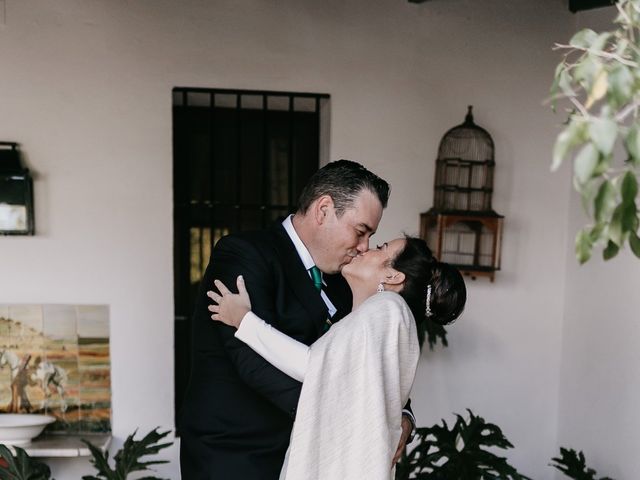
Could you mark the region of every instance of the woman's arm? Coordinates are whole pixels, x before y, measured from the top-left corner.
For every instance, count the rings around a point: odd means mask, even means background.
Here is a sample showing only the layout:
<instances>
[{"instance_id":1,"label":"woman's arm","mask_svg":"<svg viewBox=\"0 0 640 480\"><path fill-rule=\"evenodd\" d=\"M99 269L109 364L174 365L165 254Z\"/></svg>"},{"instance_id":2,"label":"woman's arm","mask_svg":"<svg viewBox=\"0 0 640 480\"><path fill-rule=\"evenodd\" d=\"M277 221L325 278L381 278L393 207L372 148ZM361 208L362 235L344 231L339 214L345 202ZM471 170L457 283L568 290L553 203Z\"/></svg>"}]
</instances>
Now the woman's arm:
<instances>
[{"instance_id":1,"label":"woman's arm","mask_svg":"<svg viewBox=\"0 0 640 480\"><path fill-rule=\"evenodd\" d=\"M303 382L307 367L309 352L308 346L284 334L257 316L252 312L247 312L234 336L244 342L256 352L281 371L298 381Z\"/></svg>"},{"instance_id":2,"label":"woman's arm","mask_svg":"<svg viewBox=\"0 0 640 480\"><path fill-rule=\"evenodd\" d=\"M220 292L220 295L212 291L206 293L216 304L208 307L212 313L211 318L237 328L235 337L242 341L271 364L289 376L301 382L303 381L306 372L309 353L309 347L282 333L250 311L251 307L250 300L242 276L237 279L238 294L234 294L228 290L224 284L218 280L213 281Z\"/></svg>"}]
</instances>

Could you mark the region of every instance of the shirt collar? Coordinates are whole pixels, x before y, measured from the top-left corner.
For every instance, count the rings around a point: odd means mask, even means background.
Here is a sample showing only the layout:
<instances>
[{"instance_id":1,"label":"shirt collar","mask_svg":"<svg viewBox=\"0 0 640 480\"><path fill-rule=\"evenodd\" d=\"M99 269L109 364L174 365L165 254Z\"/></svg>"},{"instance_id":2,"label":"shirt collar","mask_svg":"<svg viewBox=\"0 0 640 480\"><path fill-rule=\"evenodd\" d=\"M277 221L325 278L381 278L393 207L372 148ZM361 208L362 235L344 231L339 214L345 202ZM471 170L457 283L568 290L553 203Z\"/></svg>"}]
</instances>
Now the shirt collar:
<instances>
[{"instance_id":1,"label":"shirt collar","mask_svg":"<svg viewBox=\"0 0 640 480\"><path fill-rule=\"evenodd\" d=\"M306 247L298 235L292 223L293 214L291 214L281 223L292 241L297 252L304 265L305 269L308 270L315 265L315 263L311 255Z\"/></svg>"}]
</instances>

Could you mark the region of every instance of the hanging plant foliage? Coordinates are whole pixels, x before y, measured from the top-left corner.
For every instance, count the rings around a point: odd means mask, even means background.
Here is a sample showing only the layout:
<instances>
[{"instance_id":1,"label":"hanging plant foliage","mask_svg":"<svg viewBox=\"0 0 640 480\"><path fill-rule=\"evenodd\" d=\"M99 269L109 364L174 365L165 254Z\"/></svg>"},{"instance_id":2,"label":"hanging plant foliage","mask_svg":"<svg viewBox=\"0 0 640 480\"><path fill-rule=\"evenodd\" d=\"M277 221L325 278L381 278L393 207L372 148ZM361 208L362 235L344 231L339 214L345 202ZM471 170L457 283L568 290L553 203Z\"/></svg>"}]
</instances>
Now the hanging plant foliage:
<instances>
[{"instance_id":1,"label":"hanging plant foliage","mask_svg":"<svg viewBox=\"0 0 640 480\"><path fill-rule=\"evenodd\" d=\"M577 259L581 263L588 261L595 247L601 248L604 260L612 259L627 243L635 255L640 258L639 220L637 202L640 165L640 0L620 0L616 5L618 13L614 23L618 26L614 30L601 33L588 29L581 30L572 37L568 45L555 45L564 55L562 62L557 66L552 87L552 104L555 110L558 100L569 103L567 123L556 139L553 153L552 170L557 170L568 157L573 159L573 184L582 197L584 207L591 221L576 236L575 246Z\"/></svg>"}]
</instances>

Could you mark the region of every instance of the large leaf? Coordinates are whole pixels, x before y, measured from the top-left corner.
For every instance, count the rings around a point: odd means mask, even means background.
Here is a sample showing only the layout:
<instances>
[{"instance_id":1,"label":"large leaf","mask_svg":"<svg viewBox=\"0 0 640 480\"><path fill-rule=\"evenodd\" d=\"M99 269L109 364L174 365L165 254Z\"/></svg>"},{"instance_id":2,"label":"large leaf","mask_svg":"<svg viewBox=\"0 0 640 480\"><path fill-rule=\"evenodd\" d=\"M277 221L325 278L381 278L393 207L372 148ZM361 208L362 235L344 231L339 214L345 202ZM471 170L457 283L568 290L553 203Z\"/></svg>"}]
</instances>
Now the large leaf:
<instances>
[{"instance_id":1,"label":"large leaf","mask_svg":"<svg viewBox=\"0 0 640 480\"><path fill-rule=\"evenodd\" d=\"M637 234L636 232L631 232L629 236L629 241L630 247L632 251L636 257L640 258L640 239Z\"/></svg>"},{"instance_id":2,"label":"large leaf","mask_svg":"<svg viewBox=\"0 0 640 480\"><path fill-rule=\"evenodd\" d=\"M116 470L122 474L126 474L136 471L145 471L149 465L167 463L166 461L153 461L141 462L140 459L144 456L158 453L158 451L171 445L172 443L157 444L160 440L169 434L169 431L159 432L155 428L140 440L134 440L135 433L129 436L126 440L122 448L114 457L116 464Z\"/></svg>"},{"instance_id":3,"label":"large leaf","mask_svg":"<svg viewBox=\"0 0 640 480\"><path fill-rule=\"evenodd\" d=\"M619 246L622 246L623 242L623 232L624 234L622 223L624 208L624 204L620 204L614 209L609 226L608 231L608 235L609 239Z\"/></svg>"},{"instance_id":4,"label":"large leaf","mask_svg":"<svg viewBox=\"0 0 640 480\"><path fill-rule=\"evenodd\" d=\"M558 90L562 74L562 72L566 69L566 65L564 63L560 63L556 68L554 76L554 80L550 89L551 97L551 107L554 112L556 111L556 107L558 95Z\"/></svg>"},{"instance_id":5,"label":"large leaf","mask_svg":"<svg viewBox=\"0 0 640 480\"><path fill-rule=\"evenodd\" d=\"M605 230L605 224L603 223L597 223L589 232L589 238L592 244L594 244L598 242L601 238Z\"/></svg>"},{"instance_id":6,"label":"large leaf","mask_svg":"<svg viewBox=\"0 0 640 480\"><path fill-rule=\"evenodd\" d=\"M605 50L605 47L609 39L611 38L612 34L611 32L603 32L598 34L595 40L592 41L590 48L591 51L599 52Z\"/></svg>"},{"instance_id":7,"label":"large leaf","mask_svg":"<svg viewBox=\"0 0 640 480\"><path fill-rule=\"evenodd\" d=\"M552 168L551 166L552 171L557 170L570 149L583 142L584 136L585 126L584 122L572 117L568 125L559 135L554 146Z\"/></svg>"},{"instance_id":8,"label":"large leaf","mask_svg":"<svg viewBox=\"0 0 640 480\"><path fill-rule=\"evenodd\" d=\"M170 433L169 431L161 432L156 428L139 440L134 439L137 431L127 437L122 448L114 455L115 468L110 468L108 457L108 452L103 453L97 448L87 441L82 441L88 445L92 455L91 462L98 471L98 476L101 479L114 480L125 480L130 473L138 471L146 471L150 465L168 463L164 460L141 461L142 457L158 453L162 449L170 446L173 442L163 443L158 443L161 439L165 437ZM86 476L82 480L95 480L96 477Z\"/></svg>"},{"instance_id":9,"label":"large leaf","mask_svg":"<svg viewBox=\"0 0 640 480\"><path fill-rule=\"evenodd\" d=\"M599 118L595 117L589 122L588 131L590 137L596 147L602 154L607 156L611 154L617 137L618 129L616 122L608 118Z\"/></svg>"},{"instance_id":10,"label":"large leaf","mask_svg":"<svg viewBox=\"0 0 640 480\"><path fill-rule=\"evenodd\" d=\"M609 260L615 257L618 253L620 249L620 247L611 241L609 240L607 244L607 245L603 251L603 259L605 260Z\"/></svg>"},{"instance_id":11,"label":"large leaf","mask_svg":"<svg viewBox=\"0 0 640 480\"><path fill-rule=\"evenodd\" d=\"M622 211L621 224L623 234L630 232L636 232L639 226L639 222L637 213L637 209L635 203L623 203L622 207Z\"/></svg>"},{"instance_id":12,"label":"large leaf","mask_svg":"<svg viewBox=\"0 0 640 480\"><path fill-rule=\"evenodd\" d=\"M611 100L615 103L616 107L624 105L632 94L632 89L634 80L633 76L628 67L622 64L618 64L609 74L609 95Z\"/></svg>"},{"instance_id":13,"label":"large leaf","mask_svg":"<svg viewBox=\"0 0 640 480\"><path fill-rule=\"evenodd\" d=\"M598 73L602 69L602 65L595 56L589 55L574 68L573 75L574 80L578 82L583 89L590 90ZM559 82L559 75L558 80Z\"/></svg>"},{"instance_id":14,"label":"large leaf","mask_svg":"<svg viewBox=\"0 0 640 480\"><path fill-rule=\"evenodd\" d=\"M636 122L630 126L629 130L625 139L625 146L627 151L629 155L629 161L634 165L640 165L640 127Z\"/></svg>"},{"instance_id":15,"label":"large leaf","mask_svg":"<svg viewBox=\"0 0 640 480\"><path fill-rule=\"evenodd\" d=\"M561 71L558 82L558 85L566 97L575 97L576 93L572 85L572 77L567 69Z\"/></svg>"},{"instance_id":16,"label":"large leaf","mask_svg":"<svg viewBox=\"0 0 640 480\"><path fill-rule=\"evenodd\" d=\"M599 100L604 97L608 90L609 81L608 80L608 73L606 69L600 68L598 72L592 86L589 90L589 94L585 104L585 108L590 109L593 104Z\"/></svg>"},{"instance_id":17,"label":"large leaf","mask_svg":"<svg viewBox=\"0 0 640 480\"><path fill-rule=\"evenodd\" d=\"M560 447L561 457L554 457L550 465L562 472L567 476L575 480L596 480L596 471L587 467L583 452L577 452L572 449L567 449L563 447ZM599 480L614 480L608 477L603 477Z\"/></svg>"},{"instance_id":18,"label":"large leaf","mask_svg":"<svg viewBox=\"0 0 640 480\"><path fill-rule=\"evenodd\" d=\"M612 183L608 180L605 180L600 186L594 202L594 216L597 222L599 223L609 218L616 204L616 190Z\"/></svg>"},{"instance_id":19,"label":"large leaf","mask_svg":"<svg viewBox=\"0 0 640 480\"><path fill-rule=\"evenodd\" d=\"M116 471L109 466L109 454L108 450L103 453L100 449L84 439L81 440L88 446L92 456L91 462L98 472L98 476L110 480L120 480L121 477L118 476ZM90 476L83 476L83 480L95 480L96 477Z\"/></svg>"},{"instance_id":20,"label":"large leaf","mask_svg":"<svg viewBox=\"0 0 640 480\"><path fill-rule=\"evenodd\" d=\"M578 182L582 184L586 183L591 177L598 163L599 157L599 153L595 146L591 143L586 143L576 156L574 163L574 173Z\"/></svg>"},{"instance_id":21,"label":"large leaf","mask_svg":"<svg viewBox=\"0 0 640 480\"><path fill-rule=\"evenodd\" d=\"M30 457L22 448L14 446L15 455L4 445L0 445L0 456L6 464L6 467L0 468L0 480L49 480L51 477L50 469L47 465L36 459Z\"/></svg>"},{"instance_id":22,"label":"large leaf","mask_svg":"<svg viewBox=\"0 0 640 480\"><path fill-rule=\"evenodd\" d=\"M580 264L583 264L590 259L593 245L591 238L590 231L582 230L577 234L575 244L575 249L577 258Z\"/></svg>"},{"instance_id":23,"label":"large leaf","mask_svg":"<svg viewBox=\"0 0 640 480\"><path fill-rule=\"evenodd\" d=\"M588 181L584 183L580 183L575 175L573 177L573 183L575 190L579 192L581 196L582 204L584 211L588 214L592 213L592 208L599 189L600 183L597 179L593 179Z\"/></svg>"},{"instance_id":24,"label":"large leaf","mask_svg":"<svg viewBox=\"0 0 640 480\"><path fill-rule=\"evenodd\" d=\"M635 202L638 192L638 183L635 174L631 171L627 171L624 176L622 180L621 187L621 192L623 203L628 204L636 203Z\"/></svg>"},{"instance_id":25,"label":"large leaf","mask_svg":"<svg viewBox=\"0 0 640 480\"><path fill-rule=\"evenodd\" d=\"M612 155L600 155L596 167L592 173L593 177L602 177L610 168L612 157Z\"/></svg>"},{"instance_id":26,"label":"large leaf","mask_svg":"<svg viewBox=\"0 0 640 480\"><path fill-rule=\"evenodd\" d=\"M580 48L589 48L596 39L597 41L598 35L596 32L591 29L583 29L578 32L570 39L569 44L572 46Z\"/></svg>"}]
</instances>

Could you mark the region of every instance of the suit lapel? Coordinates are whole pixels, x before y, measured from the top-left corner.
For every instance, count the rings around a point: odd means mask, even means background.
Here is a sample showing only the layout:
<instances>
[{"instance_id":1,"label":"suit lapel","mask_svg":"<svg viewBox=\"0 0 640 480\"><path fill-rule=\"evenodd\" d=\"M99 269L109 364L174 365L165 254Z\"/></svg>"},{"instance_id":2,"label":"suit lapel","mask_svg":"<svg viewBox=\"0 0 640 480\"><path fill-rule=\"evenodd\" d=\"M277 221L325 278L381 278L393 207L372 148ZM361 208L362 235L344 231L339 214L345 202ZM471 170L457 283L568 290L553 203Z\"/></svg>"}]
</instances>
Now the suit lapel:
<instances>
[{"instance_id":1,"label":"suit lapel","mask_svg":"<svg viewBox=\"0 0 640 480\"><path fill-rule=\"evenodd\" d=\"M274 244L277 253L280 258L283 271L291 289L304 307L309 312L309 316L321 329L328 315L328 311L326 306L319 293L315 288L291 240L282 225L278 224L274 228L275 239Z\"/></svg>"}]
</instances>

